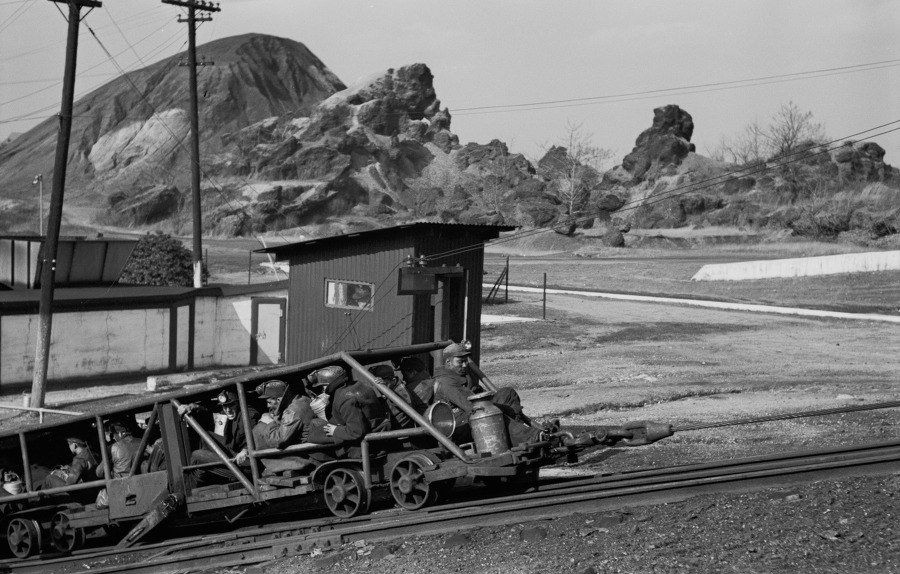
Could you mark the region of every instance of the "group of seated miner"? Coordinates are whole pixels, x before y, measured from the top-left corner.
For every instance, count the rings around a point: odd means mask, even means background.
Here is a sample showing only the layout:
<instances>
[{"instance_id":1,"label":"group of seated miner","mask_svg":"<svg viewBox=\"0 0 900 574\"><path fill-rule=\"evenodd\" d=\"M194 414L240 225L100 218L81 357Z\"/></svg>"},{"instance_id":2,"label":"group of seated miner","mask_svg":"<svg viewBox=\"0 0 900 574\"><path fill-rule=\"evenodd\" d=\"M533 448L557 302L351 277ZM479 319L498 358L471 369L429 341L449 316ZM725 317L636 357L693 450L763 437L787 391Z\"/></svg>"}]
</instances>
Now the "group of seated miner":
<instances>
[{"instance_id":1,"label":"group of seated miner","mask_svg":"<svg viewBox=\"0 0 900 574\"><path fill-rule=\"evenodd\" d=\"M296 386L280 380L269 380L256 387L255 392L266 401L267 412L262 414L247 404L255 450L281 449L300 444L319 444L324 448L305 452L300 456L265 456L261 459L268 474L288 470L310 470L321 463L338 458L355 458L360 456L360 442L369 433L415 427L415 421L396 404L380 396L369 384L354 378L351 370L339 365L331 365L310 373ZM430 374L424 361L416 357L406 357L394 365L379 364L369 368L371 374L420 414L424 415L429 407L439 400L452 407L456 426L452 439L459 444L472 441L468 420L473 408L470 397L483 391L470 369L471 345L466 341L449 345L443 352L443 363ZM538 442L558 429L558 423L539 424L523 413L519 395L513 388L500 388L490 399L502 412L512 446ZM244 422L238 411L238 396L231 390L220 393L218 400L227 419L221 437L216 437L223 449L242 470L249 470L249 459ZM204 469L193 473L194 485L234 480L227 467ZM192 452L191 465L216 462L220 457L204 446ZM182 407L185 413L204 408L195 404Z\"/></svg>"},{"instance_id":2,"label":"group of seated miner","mask_svg":"<svg viewBox=\"0 0 900 574\"><path fill-rule=\"evenodd\" d=\"M303 453L299 456L275 456L261 458L267 475L286 470L310 470L323 462L340 458L357 458L360 454L359 444L367 433L414 427L415 423L409 415L392 402L378 395L370 385L353 378L351 370L339 365L331 365L310 373L296 386L280 380L270 380L258 385L254 391L266 404L267 412L261 413L246 401L255 450L280 449L303 443L323 445L322 449ZM405 357L397 365L400 375L388 363L369 367L369 372L421 415L433 404L440 400L452 408L456 425L453 440L460 444L471 441L468 420L474 406L469 397L482 391L470 368L471 345L466 341L449 345L443 352L444 363L430 374L425 363L417 357ZM239 410L239 400L234 390L222 390L214 400L225 419L221 434L209 433L224 452L241 470L249 472L247 430ZM539 442L558 429L558 423L539 424L523 413L519 395L513 388L499 388L490 399L502 412L512 446ZM50 473L45 480L45 488L76 483L93 472L102 478L102 467L83 439L69 438L69 445L74 458L64 471ZM110 452L114 479L128 474L141 443L123 425L111 425L113 443ZM197 486L234 481L234 476L226 466L211 465L190 472L190 485ZM152 472L166 468L161 442L158 438L143 454L143 472ZM212 412L199 402L179 406L179 415L189 414L212 429ZM192 451L189 464L219 463L222 459L207 446L195 440L197 448ZM99 506L107 505L104 489L96 499Z\"/></svg>"},{"instance_id":3,"label":"group of seated miner","mask_svg":"<svg viewBox=\"0 0 900 574\"><path fill-rule=\"evenodd\" d=\"M73 459L67 464L61 464L51 468L36 464L32 464L30 469L33 483L37 490L47 490L106 478L105 467L98 462L102 459L83 438L76 436L69 436L65 439ZM109 458L111 470L111 478L121 478L129 476L135 457L139 455L141 440L135 437L127 421L109 421L105 426L106 441L109 445ZM98 508L105 508L109 504L107 491L103 487L93 500ZM4 481L4 490L8 490Z\"/></svg>"}]
</instances>

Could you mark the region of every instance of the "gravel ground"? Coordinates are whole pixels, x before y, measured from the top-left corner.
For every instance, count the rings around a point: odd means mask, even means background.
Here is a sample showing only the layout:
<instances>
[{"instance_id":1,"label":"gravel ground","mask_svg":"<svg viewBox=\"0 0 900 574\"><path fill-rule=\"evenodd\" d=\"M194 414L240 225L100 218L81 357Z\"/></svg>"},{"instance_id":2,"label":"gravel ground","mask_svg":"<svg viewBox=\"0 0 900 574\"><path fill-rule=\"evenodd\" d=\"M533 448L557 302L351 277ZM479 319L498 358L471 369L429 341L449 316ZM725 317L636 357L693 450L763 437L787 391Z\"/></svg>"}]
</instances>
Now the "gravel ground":
<instances>
[{"instance_id":1,"label":"gravel ground","mask_svg":"<svg viewBox=\"0 0 900 574\"><path fill-rule=\"evenodd\" d=\"M679 427L899 400L896 382L900 336L895 326L853 321L813 320L642 304L558 298L548 304L550 320L527 323L498 323L484 331L482 365L497 384L518 387L528 410L541 417L560 417L565 427L581 430L597 424L617 424L637 420L661 420ZM278 574L321 572L380 574L466 572L491 573L799 573L900 572L900 530L898 526L900 474L852 478L737 494L702 495L677 503L630 508L616 513L580 514L495 528L475 528L452 535L416 537L391 543L355 544L319 555L283 559L248 570ZM643 448L598 450L583 457L576 469L604 473L825 447L900 439L897 408L809 418L800 418L683 432ZM524 301L488 311L534 317L541 312L539 303Z\"/></svg>"},{"instance_id":2,"label":"gravel ground","mask_svg":"<svg viewBox=\"0 0 900 574\"><path fill-rule=\"evenodd\" d=\"M357 543L326 554L285 559L249 569L272 574L319 572L385 574L411 573L434 574L449 572L546 574L551 573L757 573L780 572L805 573L900 572L900 528L897 523L900 474L820 482L800 487L738 494L698 496L679 503L633 508L614 513L578 514L551 520L511 524L503 528L479 528L451 535L418 537L392 543Z\"/></svg>"},{"instance_id":3,"label":"gravel ground","mask_svg":"<svg viewBox=\"0 0 900 574\"><path fill-rule=\"evenodd\" d=\"M497 384L518 388L528 412L537 417L562 419L564 427L577 429L638 420L657 420L681 427L830 408L900 400L895 378L900 369L900 331L893 325L860 321L808 319L640 303L595 301L560 296L549 301L547 321L496 324L483 330L481 365ZM247 569L251 572L282 574L306 572L428 573L451 572L578 572L737 572L741 573L900 572L900 529L897 525L899 475L854 478L740 494L706 495L671 504L637 507L610 514L579 514L497 528L476 528L453 535L412 538L388 543L352 545L320 555L289 558ZM813 448L900 439L897 408L682 432L645 448L599 450L583 458L577 469L606 473ZM48 402L57 408L118 401L109 386L86 386L48 394ZM485 311L538 318L542 312L540 300L521 300ZM148 396L143 383L134 381L117 389L134 398ZM21 425L23 416L7 413L0 425ZM772 285L772 300L786 285ZM792 292L803 292L803 284L791 282ZM236 574L244 569L221 571Z\"/></svg>"}]
</instances>

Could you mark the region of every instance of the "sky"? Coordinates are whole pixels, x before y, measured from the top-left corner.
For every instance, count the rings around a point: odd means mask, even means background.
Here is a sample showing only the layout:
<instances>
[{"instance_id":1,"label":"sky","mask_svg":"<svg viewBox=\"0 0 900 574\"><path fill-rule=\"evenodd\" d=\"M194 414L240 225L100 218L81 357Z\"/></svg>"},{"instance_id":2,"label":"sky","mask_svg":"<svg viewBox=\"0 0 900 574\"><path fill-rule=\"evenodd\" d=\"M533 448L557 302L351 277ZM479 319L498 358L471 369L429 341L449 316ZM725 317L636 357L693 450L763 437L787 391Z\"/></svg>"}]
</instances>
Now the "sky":
<instances>
[{"instance_id":1,"label":"sky","mask_svg":"<svg viewBox=\"0 0 900 574\"><path fill-rule=\"evenodd\" d=\"M451 130L465 143L504 140L511 150L536 160L551 145L563 143L573 125L596 146L612 151L616 163L633 148L636 136L652 124L653 108L674 103L692 115L697 152L706 155L754 121L767 122L780 107L792 102L822 123L830 140L874 140L887 150L885 161L900 166L900 129L900 109L900 3L893 0L564 0L220 0L220 10L198 29L198 44L245 33L269 34L302 42L346 84L373 73L418 62L426 63L434 73L436 94L452 114ZM59 111L66 44L66 6L49 0L0 0L0 142L14 132L24 132ZM123 70L135 70L187 49L187 28L176 20L185 10L158 0L107 0L84 17L79 44L76 98L113 79Z\"/></svg>"}]
</instances>

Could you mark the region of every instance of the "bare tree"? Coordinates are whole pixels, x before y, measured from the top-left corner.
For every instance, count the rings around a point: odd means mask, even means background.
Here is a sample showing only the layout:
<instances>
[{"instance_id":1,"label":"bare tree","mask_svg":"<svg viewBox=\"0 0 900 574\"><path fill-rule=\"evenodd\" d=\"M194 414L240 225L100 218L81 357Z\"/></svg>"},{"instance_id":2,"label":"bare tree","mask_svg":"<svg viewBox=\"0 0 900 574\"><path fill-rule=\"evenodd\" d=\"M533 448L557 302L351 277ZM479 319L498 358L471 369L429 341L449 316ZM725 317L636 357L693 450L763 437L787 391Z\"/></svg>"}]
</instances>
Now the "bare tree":
<instances>
[{"instance_id":1,"label":"bare tree","mask_svg":"<svg viewBox=\"0 0 900 574\"><path fill-rule=\"evenodd\" d=\"M801 143L807 142L822 143L826 138L822 124L813 121L813 114L809 111L803 112L791 100L788 104L782 105L774 115L766 133L770 149L774 155L784 156L793 153Z\"/></svg>"},{"instance_id":2,"label":"bare tree","mask_svg":"<svg viewBox=\"0 0 900 574\"><path fill-rule=\"evenodd\" d=\"M814 121L812 112L801 110L793 101L783 104L772 116L768 124L762 125L757 121L747 125L739 134L731 138L723 138L716 153L733 162L744 165L763 161L775 157L782 157L796 152L801 144L808 142L821 143L827 139L823 125Z\"/></svg>"},{"instance_id":3,"label":"bare tree","mask_svg":"<svg viewBox=\"0 0 900 574\"><path fill-rule=\"evenodd\" d=\"M582 124L567 122L565 128L566 134L561 145L554 146L547 150L539 165L543 174L550 179L552 188L557 197L564 206L566 215L571 216L577 214L583 207L588 198L592 186L598 182L602 169L602 163L613 156L613 151L593 145L592 135L584 132Z\"/></svg>"},{"instance_id":4,"label":"bare tree","mask_svg":"<svg viewBox=\"0 0 900 574\"><path fill-rule=\"evenodd\" d=\"M508 155L503 155L493 160L492 172L484 177L478 190L472 196L473 206L487 215L497 216L501 222L507 220L503 211L503 202L506 195L510 190L508 183L511 175L515 168Z\"/></svg>"},{"instance_id":5,"label":"bare tree","mask_svg":"<svg viewBox=\"0 0 900 574\"><path fill-rule=\"evenodd\" d=\"M732 138L722 138L717 153L721 154L723 160L744 165L760 161L767 157L768 139L765 135L765 130L757 120L746 126L742 132Z\"/></svg>"}]
</instances>

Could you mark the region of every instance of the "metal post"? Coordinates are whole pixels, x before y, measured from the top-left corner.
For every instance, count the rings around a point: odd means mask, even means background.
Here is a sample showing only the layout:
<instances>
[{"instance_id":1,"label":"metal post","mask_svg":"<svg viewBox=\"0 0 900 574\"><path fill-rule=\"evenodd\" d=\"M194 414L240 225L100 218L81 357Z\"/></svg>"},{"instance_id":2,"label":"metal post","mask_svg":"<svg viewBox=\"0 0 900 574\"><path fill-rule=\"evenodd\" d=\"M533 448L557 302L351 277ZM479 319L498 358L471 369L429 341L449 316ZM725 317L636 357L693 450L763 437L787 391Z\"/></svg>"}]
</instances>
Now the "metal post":
<instances>
[{"instance_id":1,"label":"metal post","mask_svg":"<svg viewBox=\"0 0 900 574\"><path fill-rule=\"evenodd\" d=\"M469 367L479 380L488 391L496 392L498 388L487 376L474 361L470 358L468 358L468 363Z\"/></svg>"},{"instance_id":2,"label":"metal post","mask_svg":"<svg viewBox=\"0 0 900 574\"><path fill-rule=\"evenodd\" d=\"M30 463L25 433L21 432L19 434L21 455L23 464L23 469L26 491L29 492L34 492L34 486L32 482Z\"/></svg>"},{"instance_id":3,"label":"metal post","mask_svg":"<svg viewBox=\"0 0 900 574\"><path fill-rule=\"evenodd\" d=\"M182 417L185 422L197 433L205 445L213 452L214 452L240 483L246 488L249 493L255 500L259 501L259 494L255 486L250 482L239 468L228 456L215 440L209 434L190 414L185 413ZM181 407L182 403L175 399L171 399L171 403L177 408Z\"/></svg>"},{"instance_id":4,"label":"metal post","mask_svg":"<svg viewBox=\"0 0 900 574\"><path fill-rule=\"evenodd\" d=\"M108 490L112 476L112 469L108 445L106 441L105 430L101 416L98 414L95 418L95 424L97 428L98 436L98 440L101 452L101 461L104 471L104 478L105 486Z\"/></svg>"},{"instance_id":5,"label":"metal post","mask_svg":"<svg viewBox=\"0 0 900 574\"><path fill-rule=\"evenodd\" d=\"M137 474L140 469L140 465L144 456L144 453L149 443L149 440L158 416L159 407L157 403L154 407L147 421L147 427L142 437L138 451L134 458L129 473L129 477Z\"/></svg>"},{"instance_id":6,"label":"metal post","mask_svg":"<svg viewBox=\"0 0 900 574\"><path fill-rule=\"evenodd\" d=\"M353 369L360 379L366 383L378 393L384 396L420 426L424 427L437 441L452 454L462 461L468 463L472 462L461 448L442 434L426 419L419 412L414 409L385 384L381 384L368 370L346 352L341 352L340 357L343 362Z\"/></svg>"},{"instance_id":7,"label":"metal post","mask_svg":"<svg viewBox=\"0 0 900 574\"><path fill-rule=\"evenodd\" d=\"M546 312L547 290L547 275L545 271L543 274L543 306L542 319L546 321Z\"/></svg>"},{"instance_id":8,"label":"metal post","mask_svg":"<svg viewBox=\"0 0 900 574\"><path fill-rule=\"evenodd\" d=\"M509 257L506 258L505 282L505 303L508 304L509 282Z\"/></svg>"},{"instance_id":9,"label":"metal post","mask_svg":"<svg viewBox=\"0 0 900 574\"><path fill-rule=\"evenodd\" d=\"M260 475L257 459L251 453L256 449L255 440L253 436L251 421L249 414L244 384L238 381L236 387L247 446L252 478L254 486L258 488Z\"/></svg>"},{"instance_id":10,"label":"metal post","mask_svg":"<svg viewBox=\"0 0 900 574\"><path fill-rule=\"evenodd\" d=\"M248 250L248 285L251 284L251 276L252 256L252 250Z\"/></svg>"}]
</instances>

